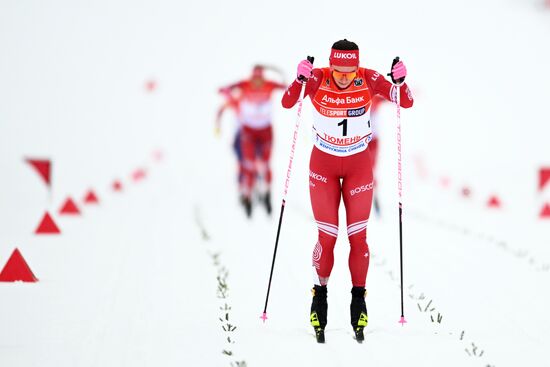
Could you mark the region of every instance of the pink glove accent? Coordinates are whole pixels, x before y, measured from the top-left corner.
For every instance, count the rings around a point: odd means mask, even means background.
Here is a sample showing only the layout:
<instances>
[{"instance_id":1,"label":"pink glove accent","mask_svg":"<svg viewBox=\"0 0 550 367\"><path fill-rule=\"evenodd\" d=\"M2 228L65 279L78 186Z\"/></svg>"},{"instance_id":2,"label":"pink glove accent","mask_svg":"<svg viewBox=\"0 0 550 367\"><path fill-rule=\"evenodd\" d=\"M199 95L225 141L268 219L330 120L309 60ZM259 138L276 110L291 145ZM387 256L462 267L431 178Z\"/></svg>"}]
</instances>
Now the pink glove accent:
<instances>
[{"instance_id":1,"label":"pink glove accent","mask_svg":"<svg viewBox=\"0 0 550 367\"><path fill-rule=\"evenodd\" d=\"M393 66L392 71L393 78L396 80L406 77L407 73L407 70L403 62L401 61L399 61Z\"/></svg>"},{"instance_id":2,"label":"pink glove accent","mask_svg":"<svg viewBox=\"0 0 550 367\"><path fill-rule=\"evenodd\" d=\"M307 60L302 60L299 64L297 70L297 76L299 79L301 75L307 79L309 79L310 78L312 73L313 67L312 63Z\"/></svg>"},{"instance_id":3,"label":"pink glove accent","mask_svg":"<svg viewBox=\"0 0 550 367\"><path fill-rule=\"evenodd\" d=\"M230 88L226 87L224 87L219 89L219 93L225 96L225 97L229 97L231 96L231 92Z\"/></svg>"}]
</instances>

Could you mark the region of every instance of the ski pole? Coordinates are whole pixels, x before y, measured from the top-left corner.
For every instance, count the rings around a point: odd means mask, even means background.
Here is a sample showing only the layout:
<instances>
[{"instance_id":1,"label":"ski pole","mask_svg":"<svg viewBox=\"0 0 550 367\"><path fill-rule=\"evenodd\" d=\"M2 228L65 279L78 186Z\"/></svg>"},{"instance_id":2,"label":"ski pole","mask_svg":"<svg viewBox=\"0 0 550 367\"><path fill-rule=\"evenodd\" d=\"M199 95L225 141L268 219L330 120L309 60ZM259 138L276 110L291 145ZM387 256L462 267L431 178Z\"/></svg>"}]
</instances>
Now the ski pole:
<instances>
[{"instance_id":1,"label":"ski pole","mask_svg":"<svg viewBox=\"0 0 550 367\"><path fill-rule=\"evenodd\" d=\"M285 182L285 186L280 213L273 256L272 261L269 279L264 309L260 318L265 322L267 318L267 308L271 285L274 268L278 245L282 221L284 211L286 202L286 197L288 190L292 168L292 164L295 152L296 145L300 122L303 102L303 98L305 97L305 90L304 86L307 81L302 75L298 78L303 81L302 88L298 102L297 115L291 148L291 149ZM309 56L306 58L313 64L315 57Z\"/></svg>"},{"instance_id":2,"label":"ski pole","mask_svg":"<svg viewBox=\"0 0 550 367\"><path fill-rule=\"evenodd\" d=\"M398 84L395 87L396 96L395 97L396 109L397 135L396 133L397 141L397 171L399 218L399 234L400 256L400 268L401 302L401 317L399 322L403 326L406 322L404 315L403 279L403 245L402 222L402 214L403 210L402 199L402 153L401 134L400 111L400 85ZM399 56L393 59L392 68L399 60ZM396 81L391 73L390 74L393 82L398 83L402 82L402 80Z\"/></svg>"},{"instance_id":3,"label":"ski pole","mask_svg":"<svg viewBox=\"0 0 550 367\"><path fill-rule=\"evenodd\" d=\"M398 186L399 208L399 233L400 255L400 273L401 295L401 317L399 322L403 326L406 321L404 315L404 303L403 290L404 286L403 281L403 241L402 218L403 209L402 200L402 154L401 135L400 112L400 88L401 87L397 86L397 110L396 114L397 118L397 139L398 161Z\"/></svg>"}]
</instances>

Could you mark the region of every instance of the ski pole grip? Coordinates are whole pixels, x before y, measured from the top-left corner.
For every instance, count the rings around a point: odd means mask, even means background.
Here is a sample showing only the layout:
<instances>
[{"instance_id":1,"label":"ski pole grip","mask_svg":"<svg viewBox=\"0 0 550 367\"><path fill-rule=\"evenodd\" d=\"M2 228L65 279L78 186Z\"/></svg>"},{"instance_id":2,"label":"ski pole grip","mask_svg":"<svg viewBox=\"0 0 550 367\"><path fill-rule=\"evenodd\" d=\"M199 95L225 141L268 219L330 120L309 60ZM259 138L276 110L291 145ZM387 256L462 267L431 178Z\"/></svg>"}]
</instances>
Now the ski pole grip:
<instances>
[{"instance_id":1,"label":"ski pole grip","mask_svg":"<svg viewBox=\"0 0 550 367\"><path fill-rule=\"evenodd\" d=\"M404 80L404 78L397 80L394 79L392 71L389 71L391 72L386 75L390 77L391 77L392 81L394 84L398 83L402 83ZM393 60L391 68L393 71L393 67L400 61L400 57L398 56L393 59Z\"/></svg>"},{"instance_id":2,"label":"ski pole grip","mask_svg":"<svg viewBox=\"0 0 550 367\"><path fill-rule=\"evenodd\" d=\"M394 58L392 64L391 68L392 70L394 66L399 62L400 58L399 56L398 56ZM391 77L392 75L391 71L389 71L391 72L386 75Z\"/></svg>"},{"instance_id":3,"label":"ski pole grip","mask_svg":"<svg viewBox=\"0 0 550 367\"><path fill-rule=\"evenodd\" d=\"M313 65L314 61L314 57L312 56L307 56L307 60ZM299 76L301 77L297 78L301 81L305 81L308 79L302 75Z\"/></svg>"}]
</instances>

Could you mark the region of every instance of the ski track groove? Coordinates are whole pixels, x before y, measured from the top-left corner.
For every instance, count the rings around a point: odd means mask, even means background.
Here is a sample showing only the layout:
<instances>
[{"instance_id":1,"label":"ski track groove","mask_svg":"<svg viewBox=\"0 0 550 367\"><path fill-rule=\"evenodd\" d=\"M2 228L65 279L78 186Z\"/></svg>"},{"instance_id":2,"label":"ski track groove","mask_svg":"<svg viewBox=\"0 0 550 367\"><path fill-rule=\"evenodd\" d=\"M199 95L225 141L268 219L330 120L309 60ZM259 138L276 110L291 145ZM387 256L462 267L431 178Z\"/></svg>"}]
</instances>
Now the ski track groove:
<instances>
[{"instance_id":1,"label":"ski track groove","mask_svg":"<svg viewBox=\"0 0 550 367\"><path fill-rule=\"evenodd\" d=\"M435 320L434 318L436 307L429 308L434 303L432 298L428 299L424 292L416 293L412 290L415 286L414 284L410 284L407 288L409 298L417 302L418 312L423 313L427 313L430 317L425 319L431 321L432 324L442 324L443 315L442 311L438 311ZM480 358L484 355L484 350L481 350L479 355L475 354L479 347L473 342L468 342L464 340L465 330L462 330L458 341L461 342L461 346L464 346L465 352L471 357L476 357ZM378 256L374 255L371 258L376 262L372 264L381 268L387 267L387 261L384 257L377 261ZM393 276L393 270L384 272L397 287L400 288L399 280ZM440 335L447 333L454 335L454 331L447 331L441 334L436 331L435 334ZM483 366L494 366L487 363ZM471 346L472 351L468 350ZM425 302L425 306L421 304Z\"/></svg>"},{"instance_id":2,"label":"ski track groove","mask_svg":"<svg viewBox=\"0 0 550 367\"><path fill-rule=\"evenodd\" d=\"M228 301L229 297L229 290L228 281L229 271L225 265L221 262L220 257L221 253L208 250L207 252L212 260L217 273L216 277L218 282L217 291L217 298L223 301L223 307L220 302L220 313L218 320L222 323L221 327L224 333L223 339L227 344L221 353L230 358L234 358L234 354L231 346L236 344L236 340L232 337L232 333L237 329L237 325L231 324L231 307ZM211 242L211 238L200 216L200 209L198 205L195 205L194 212L195 222L201 234L203 242L207 244ZM230 362L230 367L246 367L247 365L246 360L234 360Z\"/></svg>"},{"instance_id":3,"label":"ski track groove","mask_svg":"<svg viewBox=\"0 0 550 367\"><path fill-rule=\"evenodd\" d=\"M537 260L532 256L528 256L530 251L523 249L511 247L507 241L500 239L493 235L485 232L472 230L464 225L464 226L459 225L440 219L433 218L417 210L411 210L407 215L418 220L423 221L437 227L442 228L461 235L481 240L487 244L493 244L498 249L513 256L520 261L522 261L536 271L550 273L550 262L546 261L542 262Z\"/></svg>"}]
</instances>

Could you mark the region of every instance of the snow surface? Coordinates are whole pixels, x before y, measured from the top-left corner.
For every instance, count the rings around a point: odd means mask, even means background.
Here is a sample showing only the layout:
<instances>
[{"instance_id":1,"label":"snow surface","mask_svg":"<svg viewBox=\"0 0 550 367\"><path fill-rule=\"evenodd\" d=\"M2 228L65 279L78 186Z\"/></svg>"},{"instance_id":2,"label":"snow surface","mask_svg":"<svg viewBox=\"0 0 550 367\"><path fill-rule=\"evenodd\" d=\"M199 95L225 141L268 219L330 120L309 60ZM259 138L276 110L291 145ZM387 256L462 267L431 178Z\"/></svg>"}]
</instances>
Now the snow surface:
<instances>
[{"instance_id":1,"label":"snow surface","mask_svg":"<svg viewBox=\"0 0 550 367\"><path fill-rule=\"evenodd\" d=\"M550 187L537 193L537 169L550 166L548 107L550 12L541 2L509 0L421 1L277 2L75 1L1 0L0 11L0 267L17 246L40 281L36 283L0 283L0 366L325 366L358 365L487 366L550 365L546 353L550 340L550 221L537 219L543 203L550 202ZM221 101L215 90L220 86L247 76L255 63L269 63L282 69L290 82L297 63L307 55L316 56L316 65L325 65L331 43L345 37L360 44L362 64L385 73L396 54L406 63L416 99L414 109L402 111L404 166L405 327L398 324L400 313L394 107L385 105L378 120L382 143L378 175L382 217L372 216L367 233L372 256L368 280L369 325L362 346L353 341L349 318L350 282L345 231L340 232L329 290L329 319L325 346L316 344L308 321L311 281L310 256L317 234L309 203L307 168L311 146L308 108L304 110L265 325L259 318L263 309L296 110L276 109L273 161L275 213L271 219L257 206L253 220L247 220L237 202L231 116L225 117L221 139L212 134L215 111ZM51 157L54 162L53 188L50 193L23 160L27 157ZM50 210L62 231L61 236L37 236L32 234L45 210ZM69 219L56 213L69 194L83 209L83 216ZM86 189L94 187L101 201L97 207L81 204ZM493 193L503 201L502 209L487 209L486 202ZM146 168L147 178L135 183L130 177L135 168ZM114 193L110 186L114 178L123 181L123 193ZM157 89L148 93L144 87L149 80L157 81ZM473 192L468 199L459 194L465 185ZM153 157L156 150L164 152L161 162Z\"/></svg>"}]
</instances>

